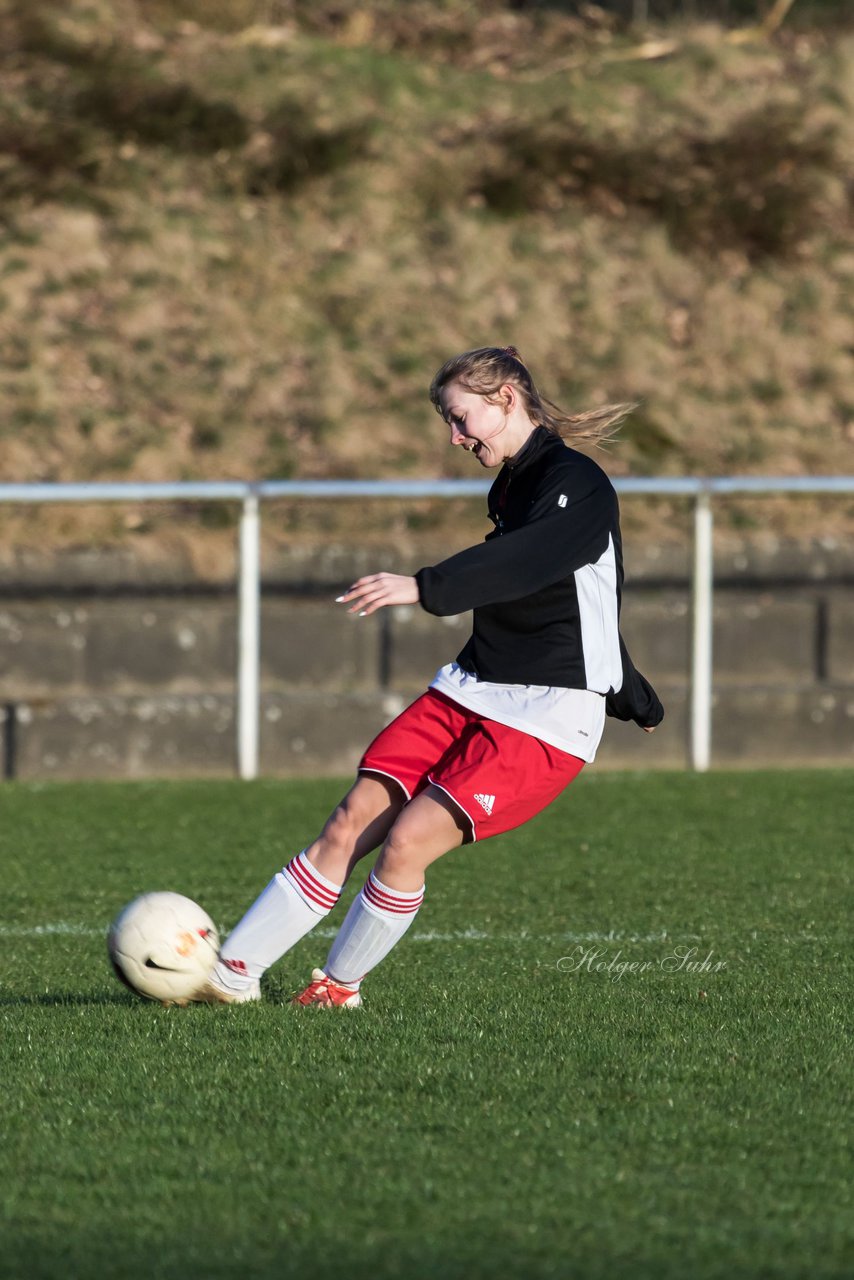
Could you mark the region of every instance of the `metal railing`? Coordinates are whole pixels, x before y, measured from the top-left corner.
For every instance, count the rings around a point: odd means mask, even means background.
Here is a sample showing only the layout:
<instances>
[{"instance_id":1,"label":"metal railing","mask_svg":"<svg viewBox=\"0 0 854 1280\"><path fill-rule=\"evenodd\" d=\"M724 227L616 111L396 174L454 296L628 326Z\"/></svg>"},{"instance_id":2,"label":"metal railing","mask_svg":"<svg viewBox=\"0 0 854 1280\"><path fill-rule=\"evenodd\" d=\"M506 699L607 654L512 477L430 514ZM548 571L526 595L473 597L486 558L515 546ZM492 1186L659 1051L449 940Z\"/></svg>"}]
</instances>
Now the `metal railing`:
<instances>
[{"instance_id":1,"label":"metal railing","mask_svg":"<svg viewBox=\"0 0 854 1280\"><path fill-rule=\"evenodd\" d=\"M258 776L260 665L260 502L266 499L425 498L486 497L491 482L483 480L403 481L310 481L48 484L0 484L0 503L199 501L240 501L238 592L237 755L239 777L250 780ZM690 764L697 771L709 769L712 735L712 613L714 576L712 498L716 495L788 493L809 494L854 494L854 477L746 477L621 478L614 481L618 495L683 496L694 499L694 535L692 585L692 638L690 692Z\"/></svg>"}]
</instances>

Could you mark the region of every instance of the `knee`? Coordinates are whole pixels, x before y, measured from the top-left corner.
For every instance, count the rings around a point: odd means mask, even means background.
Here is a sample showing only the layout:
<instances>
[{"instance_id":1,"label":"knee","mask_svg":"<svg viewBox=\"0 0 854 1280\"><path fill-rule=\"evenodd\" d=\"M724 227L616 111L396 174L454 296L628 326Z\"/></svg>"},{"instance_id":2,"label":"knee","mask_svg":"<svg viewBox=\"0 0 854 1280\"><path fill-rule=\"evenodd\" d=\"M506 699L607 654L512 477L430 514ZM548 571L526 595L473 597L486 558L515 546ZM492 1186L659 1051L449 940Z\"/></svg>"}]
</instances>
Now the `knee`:
<instances>
[{"instance_id":1,"label":"knee","mask_svg":"<svg viewBox=\"0 0 854 1280\"><path fill-rule=\"evenodd\" d=\"M347 853L365 825L363 817L355 811L355 807L344 798L330 816L323 830L322 838L327 847Z\"/></svg>"},{"instance_id":2,"label":"knee","mask_svg":"<svg viewBox=\"0 0 854 1280\"><path fill-rule=\"evenodd\" d=\"M405 818L397 821L392 828L384 844L376 865L377 874L382 878L383 871L392 876L404 875L414 871L423 870L425 861L423 845Z\"/></svg>"},{"instance_id":3,"label":"knee","mask_svg":"<svg viewBox=\"0 0 854 1280\"><path fill-rule=\"evenodd\" d=\"M327 851L350 855L358 841L366 842L373 848L382 841L387 831L403 804L403 798L389 797L384 788L376 785L363 787L358 784L339 803L328 819L320 838L321 842Z\"/></svg>"}]
</instances>

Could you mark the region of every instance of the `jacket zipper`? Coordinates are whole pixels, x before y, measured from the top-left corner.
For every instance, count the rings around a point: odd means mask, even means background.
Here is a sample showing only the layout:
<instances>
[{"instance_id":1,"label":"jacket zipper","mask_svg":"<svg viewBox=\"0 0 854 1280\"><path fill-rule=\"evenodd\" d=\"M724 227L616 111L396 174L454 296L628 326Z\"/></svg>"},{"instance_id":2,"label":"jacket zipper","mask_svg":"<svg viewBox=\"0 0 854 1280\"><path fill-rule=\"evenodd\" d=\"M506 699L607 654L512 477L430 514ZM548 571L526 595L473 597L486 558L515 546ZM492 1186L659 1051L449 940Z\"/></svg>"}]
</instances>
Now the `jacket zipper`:
<instances>
[{"instance_id":1,"label":"jacket zipper","mask_svg":"<svg viewBox=\"0 0 854 1280\"><path fill-rule=\"evenodd\" d=\"M499 535L503 534L505 527L504 519L502 513L506 505L513 474L513 468L508 466L507 477L506 482L503 487L497 507L497 513L496 522Z\"/></svg>"}]
</instances>

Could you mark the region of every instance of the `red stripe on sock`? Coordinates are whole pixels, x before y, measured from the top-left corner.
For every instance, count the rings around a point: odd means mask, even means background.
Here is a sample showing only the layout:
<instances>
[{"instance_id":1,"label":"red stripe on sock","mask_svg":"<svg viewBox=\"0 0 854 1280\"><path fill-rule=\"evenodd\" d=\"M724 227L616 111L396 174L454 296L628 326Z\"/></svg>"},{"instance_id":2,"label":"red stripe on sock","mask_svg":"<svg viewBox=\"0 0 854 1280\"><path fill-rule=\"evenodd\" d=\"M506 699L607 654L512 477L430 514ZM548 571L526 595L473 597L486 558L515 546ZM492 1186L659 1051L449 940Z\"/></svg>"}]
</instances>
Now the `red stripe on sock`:
<instances>
[{"instance_id":1,"label":"red stripe on sock","mask_svg":"<svg viewBox=\"0 0 854 1280\"><path fill-rule=\"evenodd\" d=\"M377 883L372 877L364 884L362 892L367 902L371 905L383 911L398 914L411 914L417 911L422 903L424 895L423 891L415 898L405 898L377 888Z\"/></svg>"},{"instance_id":2,"label":"red stripe on sock","mask_svg":"<svg viewBox=\"0 0 854 1280\"><path fill-rule=\"evenodd\" d=\"M420 891L417 897L388 890L381 886L375 878L370 877L366 885L375 900L386 904L390 907L401 907L405 909L415 909L423 902L424 890Z\"/></svg>"},{"instance_id":3,"label":"red stripe on sock","mask_svg":"<svg viewBox=\"0 0 854 1280\"><path fill-rule=\"evenodd\" d=\"M304 860L298 855L285 867L285 873L290 875L298 887L316 904L326 909L330 909L335 906L340 896L340 891L331 890L317 881L311 871L311 864Z\"/></svg>"},{"instance_id":4,"label":"red stripe on sock","mask_svg":"<svg viewBox=\"0 0 854 1280\"><path fill-rule=\"evenodd\" d=\"M297 882L313 897L329 906L334 906L340 896L341 889L331 889L319 880L311 863L302 854L293 859L289 867Z\"/></svg>"},{"instance_id":5,"label":"red stripe on sock","mask_svg":"<svg viewBox=\"0 0 854 1280\"><path fill-rule=\"evenodd\" d=\"M423 900L425 889L423 888L415 894L392 890L381 884L372 871L367 882L373 892L381 898L385 898L392 902L414 904Z\"/></svg>"},{"instance_id":6,"label":"red stripe on sock","mask_svg":"<svg viewBox=\"0 0 854 1280\"><path fill-rule=\"evenodd\" d=\"M364 897L367 903L376 909L387 914L413 914L420 908L420 902L411 908L402 906L391 906L386 903L375 901L369 892L363 890Z\"/></svg>"}]
</instances>

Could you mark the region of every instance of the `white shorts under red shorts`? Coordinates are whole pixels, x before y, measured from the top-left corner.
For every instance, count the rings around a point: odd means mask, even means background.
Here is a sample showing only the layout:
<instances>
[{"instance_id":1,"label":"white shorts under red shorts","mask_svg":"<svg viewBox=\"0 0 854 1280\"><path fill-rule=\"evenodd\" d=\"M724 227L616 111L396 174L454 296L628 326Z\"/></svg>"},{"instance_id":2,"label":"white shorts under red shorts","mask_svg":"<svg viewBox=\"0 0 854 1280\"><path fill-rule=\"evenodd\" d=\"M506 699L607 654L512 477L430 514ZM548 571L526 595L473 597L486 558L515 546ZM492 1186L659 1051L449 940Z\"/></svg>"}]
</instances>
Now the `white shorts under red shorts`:
<instances>
[{"instance_id":1,"label":"white shorts under red shorts","mask_svg":"<svg viewBox=\"0 0 854 1280\"><path fill-rule=\"evenodd\" d=\"M469 840L483 840L523 824L549 805L581 771L584 761L519 730L485 718L432 688L420 697L378 735L365 752L358 770L394 779L409 800L432 784L447 793L471 825Z\"/></svg>"}]
</instances>

